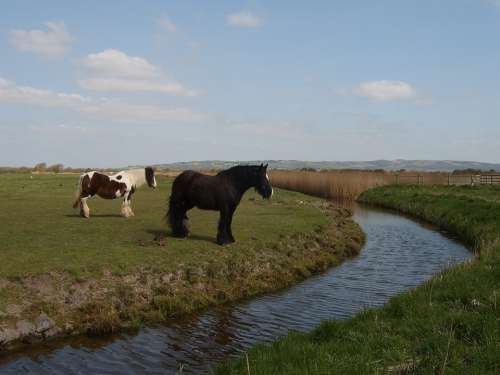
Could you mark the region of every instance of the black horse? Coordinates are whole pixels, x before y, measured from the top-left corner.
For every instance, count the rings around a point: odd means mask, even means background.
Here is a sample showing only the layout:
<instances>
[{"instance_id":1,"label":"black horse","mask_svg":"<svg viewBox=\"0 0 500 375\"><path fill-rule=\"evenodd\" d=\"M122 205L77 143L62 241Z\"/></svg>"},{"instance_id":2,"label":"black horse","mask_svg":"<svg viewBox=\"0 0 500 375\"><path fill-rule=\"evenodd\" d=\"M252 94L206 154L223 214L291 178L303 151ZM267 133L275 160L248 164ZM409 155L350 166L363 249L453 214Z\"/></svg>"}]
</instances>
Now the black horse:
<instances>
[{"instance_id":1,"label":"black horse","mask_svg":"<svg viewBox=\"0 0 500 375\"><path fill-rule=\"evenodd\" d=\"M189 233L187 211L195 207L206 210L214 210L220 212L217 237L217 243L222 245L234 242L231 227L232 217L243 195L248 189L254 187L263 198L268 199L272 196L273 192L267 173L267 164L258 166L236 166L220 172L216 176L205 175L191 170L185 171L175 178L173 183L171 195L169 200L168 221L175 237L186 237Z\"/></svg>"}]
</instances>

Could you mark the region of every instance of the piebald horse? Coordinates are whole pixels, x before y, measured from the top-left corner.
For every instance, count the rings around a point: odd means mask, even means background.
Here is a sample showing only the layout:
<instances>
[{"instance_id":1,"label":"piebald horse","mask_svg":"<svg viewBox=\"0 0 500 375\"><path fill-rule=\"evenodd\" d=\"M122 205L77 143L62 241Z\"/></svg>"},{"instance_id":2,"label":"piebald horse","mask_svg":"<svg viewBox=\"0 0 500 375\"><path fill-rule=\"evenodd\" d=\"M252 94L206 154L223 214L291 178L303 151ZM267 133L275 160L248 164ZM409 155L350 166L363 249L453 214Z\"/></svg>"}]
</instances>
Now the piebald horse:
<instances>
[{"instance_id":1,"label":"piebald horse","mask_svg":"<svg viewBox=\"0 0 500 375\"><path fill-rule=\"evenodd\" d=\"M90 214L89 208L87 204L87 200L95 195L105 199L114 199L123 197L123 202L121 211L121 215L127 218L134 215L130 205L131 201L131 197L138 188L147 183L149 187L153 188L157 187L154 170L150 167L145 168L125 170L109 176L105 174L95 171L85 173L80 176L76 193L76 199L72 208L80 207L80 215L85 218L89 218Z\"/></svg>"},{"instance_id":2,"label":"piebald horse","mask_svg":"<svg viewBox=\"0 0 500 375\"><path fill-rule=\"evenodd\" d=\"M206 210L220 211L220 216L217 235L217 243L221 245L235 242L232 232L231 226L233 215L243 195L248 189L253 188L265 199L269 199L274 194L267 173L267 165L259 165L250 165L236 166L220 172L214 176L206 175L193 171L185 171L175 178L169 200L169 207L167 217L174 236L181 237L187 237L189 233L187 211L195 207Z\"/></svg>"}]
</instances>

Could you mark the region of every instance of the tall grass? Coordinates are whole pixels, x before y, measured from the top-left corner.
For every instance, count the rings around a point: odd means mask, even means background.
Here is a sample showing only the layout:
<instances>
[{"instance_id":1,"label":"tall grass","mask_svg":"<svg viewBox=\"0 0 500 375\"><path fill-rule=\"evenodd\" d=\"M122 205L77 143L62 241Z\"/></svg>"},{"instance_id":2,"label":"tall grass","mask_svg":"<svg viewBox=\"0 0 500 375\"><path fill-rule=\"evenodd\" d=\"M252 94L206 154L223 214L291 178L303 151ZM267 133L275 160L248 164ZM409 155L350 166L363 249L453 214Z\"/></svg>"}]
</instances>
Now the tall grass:
<instances>
[{"instance_id":1,"label":"tall grass","mask_svg":"<svg viewBox=\"0 0 500 375\"><path fill-rule=\"evenodd\" d=\"M349 171L333 171L323 172L301 171L284 171L272 170L270 178L273 185L280 188L297 191L316 196L333 199L346 200L354 200L363 192L373 187L387 185L395 182L395 176L389 173L379 172Z\"/></svg>"},{"instance_id":2,"label":"tall grass","mask_svg":"<svg viewBox=\"0 0 500 375\"><path fill-rule=\"evenodd\" d=\"M289 190L298 191L303 193L330 199L351 201L356 200L359 195L370 188L381 186L394 184L403 185L467 185L479 183L478 176L466 175L455 175L442 172L413 172L409 171L401 172L375 171L357 171L349 170L319 171L294 171L274 170L270 172L271 183L277 187Z\"/></svg>"}]
</instances>

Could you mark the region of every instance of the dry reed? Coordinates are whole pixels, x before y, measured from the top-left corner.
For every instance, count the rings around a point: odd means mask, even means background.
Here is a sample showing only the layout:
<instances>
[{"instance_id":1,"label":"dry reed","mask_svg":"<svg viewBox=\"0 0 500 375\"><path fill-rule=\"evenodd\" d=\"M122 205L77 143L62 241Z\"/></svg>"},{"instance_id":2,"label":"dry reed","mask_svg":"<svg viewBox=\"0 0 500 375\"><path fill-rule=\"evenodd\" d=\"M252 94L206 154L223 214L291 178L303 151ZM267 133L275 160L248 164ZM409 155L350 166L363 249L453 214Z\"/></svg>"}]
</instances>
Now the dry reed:
<instances>
[{"instance_id":1,"label":"dry reed","mask_svg":"<svg viewBox=\"0 0 500 375\"><path fill-rule=\"evenodd\" d=\"M273 185L282 188L331 199L348 200L354 200L364 191L373 187L395 183L395 177L391 174L382 172L344 171L313 172L307 171L283 171L273 170L270 177Z\"/></svg>"},{"instance_id":2,"label":"dry reed","mask_svg":"<svg viewBox=\"0 0 500 375\"><path fill-rule=\"evenodd\" d=\"M270 177L274 186L303 193L330 199L351 201L356 200L361 193L373 187L394 184L431 185L461 185L478 183L477 176L465 175L454 175L443 172L409 172L365 171L342 170L326 171L294 171L274 170L270 172Z\"/></svg>"}]
</instances>

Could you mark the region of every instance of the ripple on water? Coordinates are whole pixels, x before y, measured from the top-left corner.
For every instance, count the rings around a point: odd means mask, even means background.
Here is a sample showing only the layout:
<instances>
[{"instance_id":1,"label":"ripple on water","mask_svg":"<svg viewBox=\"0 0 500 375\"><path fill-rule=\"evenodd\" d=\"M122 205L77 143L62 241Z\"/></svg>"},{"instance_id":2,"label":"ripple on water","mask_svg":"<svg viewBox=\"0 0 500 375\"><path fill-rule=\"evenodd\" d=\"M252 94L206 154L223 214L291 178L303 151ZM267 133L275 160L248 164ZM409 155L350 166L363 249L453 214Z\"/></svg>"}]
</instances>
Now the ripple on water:
<instances>
[{"instance_id":1,"label":"ripple on water","mask_svg":"<svg viewBox=\"0 0 500 375\"><path fill-rule=\"evenodd\" d=\"M461 245L429 227L391 213L356 207L355 218L367 235L367 242L360 255L321 275L315 276L289 289L230 306L216 307L196 317L157 328L143 328L135 335L121 335L110 342L110 338L100 338L91 340L73 339L61 348L46 352L32 352L0 365L0 374L62 374L158 374L175 373L183 363L183 373L195 373L206 372L210 367L227 358L236 355L258 343L268 342L286 334L289 330L308 331L325 319L342 319L353 315L364 308L381 306L392 296L420 284L441 270L471 257L470 253Z\"/></svg>"}]
</instances>

